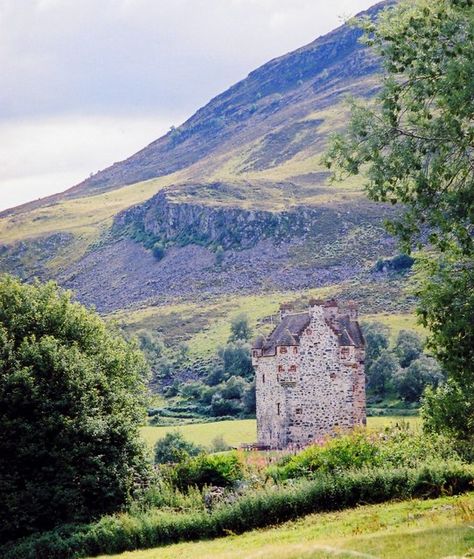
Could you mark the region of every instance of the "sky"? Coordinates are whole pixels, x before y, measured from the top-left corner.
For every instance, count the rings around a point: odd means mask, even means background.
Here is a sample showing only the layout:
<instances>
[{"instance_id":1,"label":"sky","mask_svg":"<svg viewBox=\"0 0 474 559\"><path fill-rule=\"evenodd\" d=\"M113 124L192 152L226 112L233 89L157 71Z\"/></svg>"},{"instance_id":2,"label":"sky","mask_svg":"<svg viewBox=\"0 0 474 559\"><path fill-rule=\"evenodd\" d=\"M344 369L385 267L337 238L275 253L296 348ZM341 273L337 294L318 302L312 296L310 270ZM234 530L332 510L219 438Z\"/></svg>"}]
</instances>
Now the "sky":
<instances>
[{"instance_id":1,"label":"sky","mask_svg":"<svg viewBox=\"0 0 474 559\"><path fill-rule=\"evenodd\" d=\"M166 132L172 125L177 126L212 98L265 62L299 47L332 30L349 17L371 6L374 0L0 0L0 210L70 188L95 172L131 155Z\"/></svg>"}]
</instances>

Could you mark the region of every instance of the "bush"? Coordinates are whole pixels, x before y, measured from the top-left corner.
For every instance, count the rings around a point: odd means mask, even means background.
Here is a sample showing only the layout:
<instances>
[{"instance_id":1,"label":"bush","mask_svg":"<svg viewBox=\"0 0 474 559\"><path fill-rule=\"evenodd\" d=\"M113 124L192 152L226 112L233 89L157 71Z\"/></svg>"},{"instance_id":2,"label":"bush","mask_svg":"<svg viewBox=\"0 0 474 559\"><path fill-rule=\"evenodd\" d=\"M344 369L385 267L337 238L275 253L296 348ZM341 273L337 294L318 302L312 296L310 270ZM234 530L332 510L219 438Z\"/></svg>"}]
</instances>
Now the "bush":
<instances>
[{"instance_id":1,"label":"bush","mask_svg":"<svg viewBox=\"0 0 474 559\"><path fill-rule=\"evenodd\" d=\"M169 471L170 478L175 486L182 490L186 490L190 487L196 486L201 488L207 486L229 487L233 485L244 477L244 465L241 459L236 452L223 455L201 455L197 457L189 459L177 465Z\"/></svg>"},{"instance_id":2,"label":"bush","mask_svg":"<svg viewBox=\"0 0 474 559\"><path fill-rule=\"evenodd\" d=\"M427 498L447 494L458 494L471 488L474 480L474 469L455 462L442 464L438 462L412 469L401 468L354 472L347 473L342 476L321 475L317 480L301 482L287 488L271 489L244 496L235 503L218 507L210 514L199 511L182 514L153 510L136 516L122 515L105 517L95 524L77 527L67 527L26 540L0 550L3 559L70 559L97 555L118 553L128 550L149 548L177 542L213 538L226 535L230 532L239 533L294 519L310 513L344 509L362 504L378 503L398 498L420 497Z\"/></svg>"},{"instance_id":3,"label":"bush","mask_svg":"<svg viewBox=\"0 0 474 559\"><path fill-rule=\"evenodd\" d=\"M153 245L152 249L152 253L155 258L159 261L163 259L165 255L165 249L161 242L157 242Z\"/></svg>"},{"instance_id":4,"label":"bush","mask_svg":"<svg viewBox=\"0 0 474 559\"><path fill-rule=\"evenodd\" d=\"M128 503L137 484L147 478L147 469L144 446L139 435L139 428L145 416L144 398L147 367L143 355L134 344L128 343L117 333L108 328L97 314L72 301L71 294L60 290L54 283L25 285L10 276L0 277L0 542L37 530L48 529L61 522L86 521L99 515L119 510Z\"/></svg>"},{"instance_id":5,"label":"bush","mask_svg":"<svg viewBox=\"0 0 474 559\"><path fill-rule=\"evenodd\" d=\"M174 432L168 433L164 437L156 442L154 449L155 464L177 463L182 462L192 456L196 456L204 451L204 449L190 441L186 441L183 436L178 430Z\"/></svg>"},{"instance_id":6,"label":"bush","mask_svg":"<svg viewBox=\"0 0 474 559\"><path fill-rule=\"evenodd\" d=\"M307 477L314 477L323 473L341 472L359 469L364 467L375 468L385 465L395 467L399 466L414 467L427 460L434 459L460 459L451 442L446 438L434 435L418 434L412 434L404 424L388 430L384 433L369 433L361 431L329 440L323 446L313 445L295 455L286 457L278 464L269 468L267 473L274 479L280 481L294 478Z\"/></svg>"}]
</instances>

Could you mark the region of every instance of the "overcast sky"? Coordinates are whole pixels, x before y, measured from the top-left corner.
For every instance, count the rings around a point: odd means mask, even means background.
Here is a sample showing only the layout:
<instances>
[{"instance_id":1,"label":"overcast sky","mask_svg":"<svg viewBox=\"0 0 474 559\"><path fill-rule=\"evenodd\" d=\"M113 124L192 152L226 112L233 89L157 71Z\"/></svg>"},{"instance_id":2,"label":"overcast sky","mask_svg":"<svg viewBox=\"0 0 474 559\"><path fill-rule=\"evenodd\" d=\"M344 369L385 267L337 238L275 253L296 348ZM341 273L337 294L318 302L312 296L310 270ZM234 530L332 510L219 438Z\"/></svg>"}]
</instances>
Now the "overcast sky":
<instances>
[{"instance_id":1,"label":"overcast sky","mask_svg":"<svg viewBox=\"0 0 474 559\"><path fill-rule=\"evenodd\" d=\"M338 26L342 20L374 4L376 0L0 0L0 209L63 190L79 182L90 174L130 155L167 131L171 125L178 125L209 100L268 60L304 45Z\"/></svg>"}]
</instances>

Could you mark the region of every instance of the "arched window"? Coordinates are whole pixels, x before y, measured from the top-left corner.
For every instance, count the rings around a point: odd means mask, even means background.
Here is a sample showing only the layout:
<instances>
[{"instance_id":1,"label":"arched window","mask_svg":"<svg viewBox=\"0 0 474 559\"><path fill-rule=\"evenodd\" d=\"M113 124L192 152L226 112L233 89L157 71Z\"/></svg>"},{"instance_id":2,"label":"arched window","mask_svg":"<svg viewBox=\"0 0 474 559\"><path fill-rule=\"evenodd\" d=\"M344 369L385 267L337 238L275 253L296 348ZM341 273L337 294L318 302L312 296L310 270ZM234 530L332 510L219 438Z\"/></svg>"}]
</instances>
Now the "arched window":
<instances>
[{"instance_id":1,"label":"arched window","mask_svg":"<svg viewBox=\"0 0 474 559\"><path fill-rule=\"evenodd\" d=\"M298 354L298 347L296 346L293 347L293 352L294 354Z\"/></svg>"},{"instance_id":2,"label":"arched window","mask_svg":"<svg viewBox=\"0 0 474 559\"><path fill-rule=\"evenodd\" d=\"M287 348L282 346L281 348L280 346L280 354L286 354L287 352Z\"/></svg>"},{"instance_id":3,"label":"arched window","mask_svg":"<svg viewBox=\"0 0 474 559\"><path fill-rule=\"evenodd\" d=\"M278 367L278 372L284 372L285 368L284 370L284 366L280 365Z\"/></svg>"},{"instance_id":4,"label":"arched window","mask_svg":"<svg viewBox=\"0 0 474 559\"><path fill-rule=\"evenodd\" d=\"M289 372L296 372L297 370L297 369L296 365L291 365L289 370L291 371Z\"/></svg>"}]
</instances>

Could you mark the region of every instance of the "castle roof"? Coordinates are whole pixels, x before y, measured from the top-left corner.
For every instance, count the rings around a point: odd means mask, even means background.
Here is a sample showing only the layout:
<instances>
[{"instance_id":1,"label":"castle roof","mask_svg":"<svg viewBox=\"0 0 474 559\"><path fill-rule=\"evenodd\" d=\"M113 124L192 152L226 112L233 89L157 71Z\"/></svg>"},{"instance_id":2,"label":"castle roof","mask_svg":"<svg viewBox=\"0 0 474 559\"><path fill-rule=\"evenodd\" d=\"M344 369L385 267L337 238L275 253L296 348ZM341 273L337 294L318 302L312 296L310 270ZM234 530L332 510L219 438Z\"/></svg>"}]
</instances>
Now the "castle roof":
<instances>
[{"instance_id":1,"label":"castle roof","mask_svg":"<svg viewBox=\"0 0 474 559\"><path fill-rule=\"evenodd\" d=\"M360 327L358 322L351 320L349 316L345 315L338 318L338 335L339 345L344 346L348 346L363 347L365 344L364 338Z\"/></svg>"},{"instance_id":2,"label":"castle roof","mask_svg":"<svg viewBox=\"0 0 474 559\"><path fill-rule=\"evenodd\" d=\"M263 350L263 355L268 356L275 355L277 346L298 346L301 334L310 325L310 314L307 312L295 314L288 314L283 317L281 321L266 340L265 339L262 346L257 346L259 339L256 340L254 347ZM365 343L363 335L358 322L350 319L349 315L339 315L334 323L328 325L334 330L338 337L339 346L348 346L363 347Z\"/></svg>"},{"instance_id":3,"label":"castle roof","mask_svg":"<svg viewBox=\"0 0 474 559\"><path fill-rule=\"evenodd\" d=\"M305 313L291 314L284 316L279 324L271 334L264 345L264 355L273 355L277 346L299 345L299 338L304 329L310 324L310 316L308 312Z\"/></svg>"}]
</instances>

